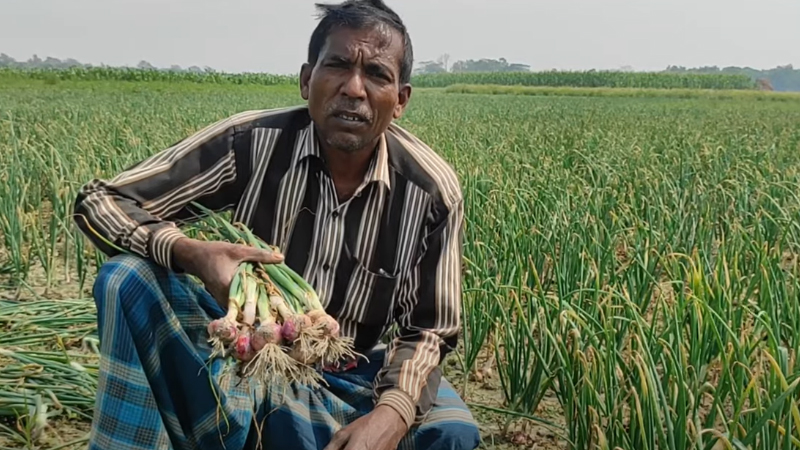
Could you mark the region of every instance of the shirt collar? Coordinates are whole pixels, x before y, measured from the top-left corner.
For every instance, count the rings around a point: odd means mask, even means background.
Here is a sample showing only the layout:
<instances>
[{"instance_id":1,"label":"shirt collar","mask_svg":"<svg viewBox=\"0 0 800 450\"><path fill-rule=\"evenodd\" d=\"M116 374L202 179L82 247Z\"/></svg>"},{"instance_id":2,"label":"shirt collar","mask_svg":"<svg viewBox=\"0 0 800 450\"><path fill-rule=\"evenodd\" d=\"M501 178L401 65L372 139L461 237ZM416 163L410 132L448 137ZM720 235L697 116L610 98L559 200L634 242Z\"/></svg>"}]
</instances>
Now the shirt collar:
<instances>
[{"instance_id":1,"label":"shirt collar","mask_svg":"<svg viewBox=\"0 0 800 450\"><path fill-rule=\"evenodd\" d=\"M389 158L387 140L384 132L380 139L377 150L370 162L364 181L365 186L372 182L383 183L387 189L391 189L391 185L389 169ZM315 134L315 128L313 122L302 131L303 135L298 141L298 147L295 153L296 154L295 165L309 157L314 157L322 161L318 140Z\"/></svg>"},{"instance_id":2,"label":"shirt collar","mask_svg":"<svg viewBox=\"0 0 800 450\"><path fill-rule=\"evenodd\" d=\"M387 142L385 133L381 135L381 136L375 156L372 160L371 166L372 166L371 174L368 172L369 180L374 182L383 183L387 189L391 189L391 183L389 171L389 158Z\"/></svg>"},{"instance_id":3,"label":"shirt collar","mask_svg":"<svg viewBox=\"0 0 800 450\"><path fill-rule=\"evenodd\" d=\"M299 149L295 152L297 156L296 162L302 161L309 156L313 156L321 159L321 154L318 146L318 142L315 136L315 128L312 121L306 128L301 131L301 139L298 140Z\"/></svg>"}]
</instances>

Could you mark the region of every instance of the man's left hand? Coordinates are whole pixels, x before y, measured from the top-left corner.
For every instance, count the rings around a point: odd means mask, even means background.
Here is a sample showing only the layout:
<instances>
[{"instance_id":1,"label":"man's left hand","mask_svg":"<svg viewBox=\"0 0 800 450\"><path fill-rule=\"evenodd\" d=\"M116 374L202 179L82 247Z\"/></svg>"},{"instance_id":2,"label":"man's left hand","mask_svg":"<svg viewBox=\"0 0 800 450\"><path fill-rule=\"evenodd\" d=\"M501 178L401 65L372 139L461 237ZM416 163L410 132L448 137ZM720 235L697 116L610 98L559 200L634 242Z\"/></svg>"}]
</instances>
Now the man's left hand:
<instances>
[{"instance_id":1,"label":"man's left hand","mask_svg":"<svg viewBox=\"0 0 800 450\"><path fill-rule=\"evenodd\" d=\"M408 428L399 413L388 406L382 405L377 407L371 412L338 431L324 450L395 450L404 436L408 432Z\"/></svg>"}]
</instances>

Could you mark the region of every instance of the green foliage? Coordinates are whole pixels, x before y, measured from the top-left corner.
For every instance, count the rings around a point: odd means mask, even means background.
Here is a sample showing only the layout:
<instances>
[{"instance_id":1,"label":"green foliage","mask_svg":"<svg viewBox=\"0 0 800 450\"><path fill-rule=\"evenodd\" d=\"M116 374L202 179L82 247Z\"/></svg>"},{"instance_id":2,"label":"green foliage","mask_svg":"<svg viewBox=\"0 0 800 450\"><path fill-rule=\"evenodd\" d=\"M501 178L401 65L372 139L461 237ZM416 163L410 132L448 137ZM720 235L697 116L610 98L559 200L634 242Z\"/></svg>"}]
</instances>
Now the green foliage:
<instances>
[{"instance_id":1,"label":"green foliage","mask_svg":"<svg viewBox=\"0 0 800 450\"><path fill-rule=\"evenodd\" d=\"M704 74L728 74L749 76L752 80L766 80L772 88L777 91L800 91L800 69L795 69L791 64L783 66L778 66L774 68L765 70L760 70L747 67L728 67L720 68L715 66L694 68L689 68L674 66L669 66L665 71L671 73Z\"/></svg>"},{"instance_id":2,"label":"green foliage","mask_svg":"<svg viewBox=\"0 0 800 450\"><path fill-rule=\"evenodd\" d=\"M800 375L800 277L800 196L800 105L795 102L714 101L708 99L536 97L530 96L462 96L423 90L400 122L448 159L457 172L465 195L463 346L459 349L467 373L474 368L482 348L495 354L504 407L520 417L536 418L544 398L557 403L558 415L547 419L571 449L634 449L789 448L800 442L800 412L797 404ZM53 87L31 82L28 87L0 90L0 230L11 280L21 283L32 273L46 273L51 284L63 282L67 272L91 275L95 256L71 225L71 206L78 187L92 178L110 176L209 123L238 111L301 103L295 90L257 87L178 84L90 83L63 82Z\"/></svg>"},{"instance_id":3,"label":"green foliage","mask_svg":"<svg viewBox=\"0 0 800 450\"><path fill-rule=\"evenodd\" d=\"M182 82L243 85L247 84L262 85L297 85L298 80L296 76L250 73L236 74L216 72L179 72L137 68L74 67L66 69L18 69L0 68L0 79L7 78L21 78L41 80L55 79L68 81L119 81L150 82L154 81L171 82Z\"/></svg>"},{"instance_id":4,"label":"green foliage","mask_svg":"<svg viewBox=\"0 0 800 450\"><path fill-rule=\"evenodd\" d=\"M755 82L745 75L711 75L666 73L608 72L591 71L585 72L563 72L553 71L547 72L470 73L423 74L415 77L412 83L418 87L445 87L455 84L486 84L501 85L594 87L633 88L688 89L755 89Z\"/></svg>"},{"instance_id":5,"label":"green foliage","mask_svg":"<svg viewBox=\"0 0 800 450\"><path fill-rule=\"evenodd\" d=\"M443 92L457 94L505 95L540 96L600 97L662 98L698 99L717 100L744 100L761 101L800 102L800 93L757 91L759 90L676 89L620 88L586 88L564 87L530 86L482 85L456 84L445 88Z\"/></svg>"},{"instance_id":6,"label":"green foliage","mask_svg":"<svg viewBox=\"0 0 800 450\"><path fill-rule=\"evenodd\" d=\"M413 76L412 84L417 87L445 87L457 84L475 84L570 87L652 88L665 89L754 89L755 83L746 76L654 73L600 72L499 72L490 72L418 74ZM234 74L215 72L174 72L155 69L123 68L71 68L62 70L38 69L0 69L0 79L50 79L54 77L60 80L79 81L187 82L209 84L264 85L298 85L297 76L262 74Z\"/></svg>"}]
</instances>

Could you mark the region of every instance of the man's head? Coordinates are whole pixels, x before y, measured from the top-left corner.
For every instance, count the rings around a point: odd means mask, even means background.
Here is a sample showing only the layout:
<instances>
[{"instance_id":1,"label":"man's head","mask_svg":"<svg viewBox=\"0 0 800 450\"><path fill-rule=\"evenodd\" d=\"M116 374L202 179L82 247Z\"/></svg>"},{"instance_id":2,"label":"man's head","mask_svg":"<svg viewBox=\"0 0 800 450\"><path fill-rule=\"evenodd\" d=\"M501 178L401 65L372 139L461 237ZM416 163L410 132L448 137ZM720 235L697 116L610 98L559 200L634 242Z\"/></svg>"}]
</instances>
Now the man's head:
<instances>
[{"instance_id":1,"label":"man's head","mask_svg":"<svg viewBox=\"0 0 800 450\"><path fill-rule=\"evenodd\" d=\"M321 12L321 19L311 38L307 63L303 65L301 72L301 90L303 98L308 100L309 110L324 143L332 148L346 152L354 152L374 145L393 120L401 116L411 96L410 76L413 64L413 52L411 42L402 20L380 0L348 0L338 5L317 5Z\"/></svg>"}]
</instances>

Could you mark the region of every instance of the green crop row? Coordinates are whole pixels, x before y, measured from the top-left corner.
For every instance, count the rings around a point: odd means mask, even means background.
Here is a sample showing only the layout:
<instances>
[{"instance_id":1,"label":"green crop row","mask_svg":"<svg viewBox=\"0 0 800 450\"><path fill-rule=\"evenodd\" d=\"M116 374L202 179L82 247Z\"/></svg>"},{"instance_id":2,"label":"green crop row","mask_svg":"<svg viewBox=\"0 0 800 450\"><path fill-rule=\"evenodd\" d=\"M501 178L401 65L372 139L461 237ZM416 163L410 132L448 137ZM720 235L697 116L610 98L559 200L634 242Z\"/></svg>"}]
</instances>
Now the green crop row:
<instances>
[{"instance_id":1,"label":"green crop row","mask_svg":"<svg viewBox=\"0 0 800 450\"><path fill-rule=\"evenodd\" d=\"M800 102L800 93L752 90L716 89L666 89L644 88L609 88L605 87L597 88L539 86L480 85L456 84L444 88L445 93L460 94L538 96L599 97L661 98L688 99L769 101L786 102Z\"/></svg>"},{"instance_id":2,"label":"green crop row","mask_svg":"<svg viewBox=\"0 0 800 450\"><path fill-rule=\"evenodd\" d=\"M245 73L241 74L214 72L167 71L154 69L94 67L90 68L75 68L54 70L50 69L0 69L0 77L11 78L26 78L51 82L60 81L124 81L143 82L147 81L180 82L241 85L246 84L269 85L276 85L297 84L297 76L256 73Z\"/></svg>"},{"instance_id":3,"label":"green crop row","mask_svg":"<svg viewBox=\"0 0 800 450\"><path fill-rule=\"evenodd\" d=\"M445 87L457 84L487 84L498 85L596 87L626 88L689 89L755 89L755 83L745 75L657 73L604 72L553 72L502 73L454 73L415 75L411 83L417 87ZM237 74L216 72L179 72L151 69L98 67L94 68L75 68L60 70L40 69L34 70L0 69L0 77L23 77L53 82L63 80L97 81L102 80L125 81L163 81L174 82L183 81L195 83L275 85L285 84L297 85L297 76L256 73Z\"/></svg>"},{"instance_id":4,"label":"green crop row","mask_svg":"<svg viewBox=\"0 0 800 450\"><path fill-rule=\"evenodd\" d=\"M712 75L698 74L615 72L588 71L584 72L572 72L552 71L549 72L499 73L457 73L422 75L415 77L414 85L420 87L445 87L456 84L481 84L561 87L565 86L576 87L643 88L674 89L755 89L755 84L748 76L716 74Z\"/></svg>"}]
</instances>

